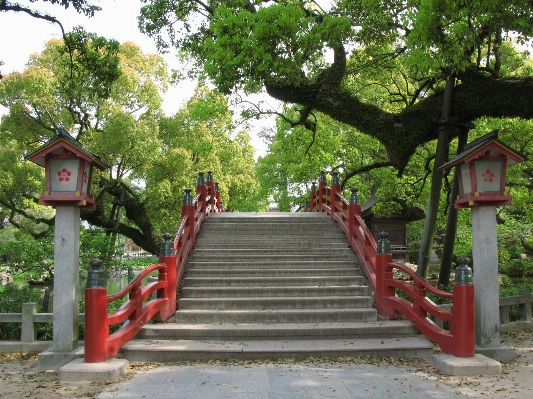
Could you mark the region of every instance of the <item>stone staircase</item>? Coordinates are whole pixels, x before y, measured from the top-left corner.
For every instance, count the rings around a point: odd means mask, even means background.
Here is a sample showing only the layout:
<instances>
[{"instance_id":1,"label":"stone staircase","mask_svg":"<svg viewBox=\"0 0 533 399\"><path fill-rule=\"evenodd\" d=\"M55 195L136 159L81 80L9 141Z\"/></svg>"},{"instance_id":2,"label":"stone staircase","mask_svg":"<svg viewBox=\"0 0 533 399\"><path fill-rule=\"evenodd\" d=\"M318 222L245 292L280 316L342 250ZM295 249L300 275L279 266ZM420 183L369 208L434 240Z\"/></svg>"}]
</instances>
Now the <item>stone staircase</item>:
<instances>
[{"instance_id":1,"label":"stone staircase","mask_svg":"<svg viewBox=\"0 0 533 399\"><path fill-rule=\"evenodd\" d=\"M359 269L357 257L349 248L345 237L335 223L322 213L223 213L212 215L202 227L188 262L177 313L174 322L146 325L136 339L122 348L121 356L131 361L146 361L167 362L210 359L260 359L355 356L366 357L412 357L429 358L434 347L407 322L378 320L371 293Z\"/></svg>"}]
</instances>

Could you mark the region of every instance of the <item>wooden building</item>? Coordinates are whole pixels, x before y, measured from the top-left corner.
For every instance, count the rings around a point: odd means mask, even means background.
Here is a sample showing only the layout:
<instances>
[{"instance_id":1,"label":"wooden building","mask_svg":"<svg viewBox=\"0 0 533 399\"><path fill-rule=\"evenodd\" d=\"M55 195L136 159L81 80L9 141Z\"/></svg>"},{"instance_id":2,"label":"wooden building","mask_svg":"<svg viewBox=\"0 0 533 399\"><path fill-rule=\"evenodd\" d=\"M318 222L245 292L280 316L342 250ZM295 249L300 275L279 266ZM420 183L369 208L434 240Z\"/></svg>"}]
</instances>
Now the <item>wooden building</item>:
<instances>
[{"instance_id":1,"label":"wooden building","mask_svg":"<svg viewBox=\"0 0 533 399\"><path fill-rule=\"evenodd\" d=\"M417 206L411 207L403 200L397 198L393 200L401 206L401 211L387 216L375 216L372 209L379 201L374 192L371 197L362 205L361 209L362 217L373 236L376 241L379 239L379 233L384 232L388 233L391 246L391 250L394 261L398 261L409 262L409 247L407 241L406 225L410 222L425 219L425 213L423 209Z\"/></svg>"}]
</instances>

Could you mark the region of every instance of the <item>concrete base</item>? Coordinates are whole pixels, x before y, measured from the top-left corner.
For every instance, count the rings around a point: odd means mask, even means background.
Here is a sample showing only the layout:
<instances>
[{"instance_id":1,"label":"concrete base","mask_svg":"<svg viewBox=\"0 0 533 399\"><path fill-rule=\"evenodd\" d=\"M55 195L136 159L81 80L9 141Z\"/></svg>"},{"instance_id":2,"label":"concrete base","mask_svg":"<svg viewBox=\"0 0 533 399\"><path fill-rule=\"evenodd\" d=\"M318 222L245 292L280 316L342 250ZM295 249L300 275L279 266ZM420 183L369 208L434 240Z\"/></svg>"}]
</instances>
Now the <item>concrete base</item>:
<instances>
[{"instance_id":1,"label":"concrete base","mask_svg":"<svg viewBox=\"0 0 533 399\"><path fill-rule=\"evenodd\" d=\"M58 374L59 381L104 381L109 382L118 380L125 374L130 362L124 359L111 359L102 363L86 363L84 359L80 358L81 359L76 359L60 368Z\"/></svg>"},{"instance_id":2,"label":"concrete base","mask_svg":"<svg viewBox=\"0 0 533 399\"><path fill-rule=\"evenodd\" d=\"M510 347L505 345L501 345L496 347L481 347L476 345L475 350L476 354L480 354L495 360L499 362L509 362L515 358L515 353L514 349Z\"/></svg>"},{"instance_id":3,"label":"concrete base","mask_svg":"<svg viewBox=\"0 0 533 399\"><path fill-rule=\"evenodd\" d=\"M47 350L54 344L50 341L35 341L31 342L11 341L0 341L0 353L29 353L42 352Z\"/></svg>"},{"instance_id":4,"label":"concrete base","mask_svg":"<svg viewBox=\"0 0 533 399\"><path fill-rule=\"evenodd\" d=\"M495 375L501 375L501 363L482 355L477 354L473 357L469 358L462 358L451 355L443 354L435 354L430 359L432 366L436 368L443 373L448 375L457 376Z\"/></svg>"},{"instance_id":5,"label":"concrete base","mask_svg":"<svg viewBox=\"0 0 533 399\"><path fill-rule=\"evenodd\" d=\"M84 349L85 348L81 347L71 352L56 352L49 350L43 352L39 354L38 359L38 369L42 371L56 371L66 364L76 359L82 358L84 355Z\"/></svg>"}]
</instances>

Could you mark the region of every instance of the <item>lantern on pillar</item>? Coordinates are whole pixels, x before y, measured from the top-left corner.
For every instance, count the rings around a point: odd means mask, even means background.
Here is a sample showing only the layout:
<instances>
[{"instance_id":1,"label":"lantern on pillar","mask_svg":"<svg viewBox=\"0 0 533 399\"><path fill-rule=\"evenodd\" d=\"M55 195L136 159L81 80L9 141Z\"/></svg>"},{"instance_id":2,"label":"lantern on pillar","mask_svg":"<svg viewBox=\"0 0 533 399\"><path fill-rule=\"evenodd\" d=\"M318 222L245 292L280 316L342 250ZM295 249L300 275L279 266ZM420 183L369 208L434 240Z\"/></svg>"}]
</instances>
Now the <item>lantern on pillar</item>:
<instances>
[{"instance_id":1,"label":"lantern on pillar","mask_svg":"<svg viewBox=\"0 0 533 399\"><path fill-rule=\"evenodd\" d=\"M45 168L46 180L46 189L40 197L39 204L51 206L73 206L83 208L96 209L94 198L91 194L91 183L93 167L104 170L109 167L95 154L86 149L63 128L59 127L56 136L35 150L23 157Z\"/></svg>"},{"instance_id":2,"label":"lantern on pillar","mask_svg":"<svg viewBox=\"0 0 533 399\"><path fill-rule=\"evenodd\" d=\"M460 193L455 203L455 208L462 208L484 206L498 206L511 204L512 200L505 189L506 181L506 167L524 161L525 157L498 140L498 132L494 131L468 144L462 153L442 166L441 169L447 170L453 167L457 168L456 174L459 180Z\"/></svg>"}]
</instances>

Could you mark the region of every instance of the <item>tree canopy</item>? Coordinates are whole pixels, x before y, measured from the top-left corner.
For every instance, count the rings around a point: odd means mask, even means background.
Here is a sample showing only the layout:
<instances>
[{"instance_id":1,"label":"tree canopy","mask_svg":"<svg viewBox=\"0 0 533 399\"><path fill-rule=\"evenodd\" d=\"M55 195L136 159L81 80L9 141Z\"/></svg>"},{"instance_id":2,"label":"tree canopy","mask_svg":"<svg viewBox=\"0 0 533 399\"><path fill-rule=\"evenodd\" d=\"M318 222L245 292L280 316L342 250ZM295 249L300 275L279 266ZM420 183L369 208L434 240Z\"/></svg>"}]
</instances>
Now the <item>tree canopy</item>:
<instances>
[{"instance_id":1,"label":"tree canopy","mask_svg":"<svg viewBox=\"0 0 533 399\"><path fill-rule=\"evenodd\" d=\"M161 107L162 94L167 88L168 68L160 55L146 54L134 43L120 43L85 32L80 28L67 35L72 51L67 50L62 40L55 39L48 42L43 52L32 56L23 72L14 72L5 76L0 85L0 104L9 109L9 114L3 116L0 125L0 161L4 167L0 170L0 208L13 225L23 228L36 237L48 235L54 222L53 215L36 204L44 188L44 169L22 160L22 155L41 145L53 136L61 124L85 147L97 154L110 166L109 171L94 173L93 190L97 205L96 210L81 210L82 219L95 226L110 230L115 229L116 208L112 201L123 196L123 218L118 227L118 231L149 252L158 253L163 233L178 229L184 187L194 187L198 171L213 170L216 179L220 182L221 194L227 206L243 210L258 210L258 202L249 201L250 194L259 191L254 172L254 152L245 131L235 132L235 125L225 97L204 87L198 89L194 97L172 117L164 117Z\"/></svg>"},{"instance_id":2,"label":"tree canopy","mask_svg":"<svg viewBox=\"0 0 533 399\"><path fill-rule=\"evenodd\" d=\"M145 0L140 19L141 30L154 37L160 50L175 48L192 61L192 72L209 78L224 93L241 90L252 94L264 90L275 99L298 105L298 113L291 122L314 129L313 112L318 111L377 139L385 146L390 160L401 173L418 146L437 137L443 99L442 81L452 73L459 79L454 92L452 115L446 122L456 126L465 125L482 116L533 118L533 79L516 74L509 76L505 74L507 62L512 62L502 50L507 39L523 44L529 43L533 33L533 4L523 0L485 0L437 2L429 0L332 0L327 8L312 0L245 0L233 1ZM400 75L410 86L401 99L404 106L394 109L367 100L368 87L363 91L357 84L359 75L369 70ZM407 69L400 71L387 65L401 55ZM387 102L397 102L399 98L398 91L387 93Z\"/></svg>"}]
</instances>

